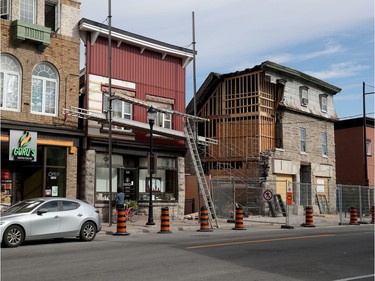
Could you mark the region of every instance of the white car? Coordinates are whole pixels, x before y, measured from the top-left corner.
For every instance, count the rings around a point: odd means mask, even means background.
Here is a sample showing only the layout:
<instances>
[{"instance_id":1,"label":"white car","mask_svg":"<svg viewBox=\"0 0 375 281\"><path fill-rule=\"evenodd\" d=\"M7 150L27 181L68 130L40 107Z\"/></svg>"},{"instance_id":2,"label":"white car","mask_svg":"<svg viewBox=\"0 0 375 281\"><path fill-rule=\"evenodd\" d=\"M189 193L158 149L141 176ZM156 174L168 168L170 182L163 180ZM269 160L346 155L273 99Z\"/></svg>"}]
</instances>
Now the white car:
<instances>
[{"instance_id":1,"label":"white car","mask_svg":"<svg viewBox=\"0 0 375 281\"><path fill-rule=\"evenodd\" d=\"M24 200L1 212L0 223L0 237L2 245L9 247L16 247L26 240L31 240L57 238L78 237L84 241L92 241L101 229L101 225L100 216L98 210L89 204L77 199L73 199L57 197L44 197Z\"/></svg>"}]
</instances>

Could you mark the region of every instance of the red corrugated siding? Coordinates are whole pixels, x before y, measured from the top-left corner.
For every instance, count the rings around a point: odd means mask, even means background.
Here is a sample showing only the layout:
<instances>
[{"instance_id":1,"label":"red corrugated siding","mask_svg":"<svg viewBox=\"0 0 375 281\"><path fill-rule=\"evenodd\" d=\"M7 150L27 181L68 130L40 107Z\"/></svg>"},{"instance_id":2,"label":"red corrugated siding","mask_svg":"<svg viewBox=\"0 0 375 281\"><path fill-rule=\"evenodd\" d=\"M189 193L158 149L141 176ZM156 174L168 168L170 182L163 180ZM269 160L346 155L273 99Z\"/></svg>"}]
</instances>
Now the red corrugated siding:
<instances>
[{"instance_id":1,"label":"red corrugated siding","mask_svg":"<svg viewBox=\"0 0 375 281\"><path fill-rule=\"evenodd\" d=\"M167 56L162 60L162 54L146 50L141 55L140 48L128 45L123 43L117 48L117 42L112 42L112 78L136 83L136 99L145 100L146 94L173 99L175 102L173 109L180 112L185 112L185 87L186 71L182 66L182 61L180 58ZM87 65L87 73L90 73L103 76L108 76L108 39L99 37L94 45L87 43L87 54L89 62ZM142 122L146 122L146 110L138 106L134 106L133 115L133 119ZM182 117L174 116L172 121L173 125L173 129L183 131ZM144 133L137 133L136 139L142 142L148 141ZM172 142L169 140L160 140L156 139L155 143L167 144Z\"/></svg>"}]
</instances>

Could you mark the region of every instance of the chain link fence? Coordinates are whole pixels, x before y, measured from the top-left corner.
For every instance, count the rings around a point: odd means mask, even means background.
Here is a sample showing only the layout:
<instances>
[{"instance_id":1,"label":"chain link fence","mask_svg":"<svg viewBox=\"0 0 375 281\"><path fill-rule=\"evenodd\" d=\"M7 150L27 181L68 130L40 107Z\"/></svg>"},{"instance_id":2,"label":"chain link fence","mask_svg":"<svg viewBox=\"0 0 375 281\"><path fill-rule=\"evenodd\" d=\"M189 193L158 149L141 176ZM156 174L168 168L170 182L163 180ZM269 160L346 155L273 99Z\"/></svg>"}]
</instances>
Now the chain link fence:
<instances>
[{"instance_id":1,"label":"chain link fence","mask_svg":"<svg viewBox=\"0 0 375 281\"><path fill-rule=\"evenodd\" d=\"M253 218L256 217L260 220L268 221L270 217L286 217L286 201L287 191L292 191L292 205L288 206L288 216L293 216L294 220L300 222L304 220L306 207L312 207L314 216L329 218L334 218L333 223L346 224L350 222L350 208L356 208L359 222L367 223L371 221L371 208L374 204L374 187L370 186L338 185L328 185L322 181L317 184L313 184L281 181L247 182L240 180L230 179L226 180L211 180L211 185L214 204L218 218L232 219L236 206L242 207L244 211L245 217ZM273 197L264 196L271 193Z\"/></svg>"}]
</instances>

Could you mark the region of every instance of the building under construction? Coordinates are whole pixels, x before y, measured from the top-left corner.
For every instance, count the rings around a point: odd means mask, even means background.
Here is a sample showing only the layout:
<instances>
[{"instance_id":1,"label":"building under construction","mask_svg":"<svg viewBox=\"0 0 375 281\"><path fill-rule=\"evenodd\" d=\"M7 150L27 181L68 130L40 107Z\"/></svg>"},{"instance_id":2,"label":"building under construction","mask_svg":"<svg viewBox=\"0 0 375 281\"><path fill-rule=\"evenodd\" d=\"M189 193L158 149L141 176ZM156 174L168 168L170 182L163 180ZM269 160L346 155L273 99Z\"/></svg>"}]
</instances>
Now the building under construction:
<instances>
[{"instance_id":1,"label":"building under construction","mask_svg":"<svg viewBox=\"0 0 375 281\"><path fill-rule=\"evenodd\" d=\"M195 110L198 116L210 119L209 123L198 124L199 135L217 139L220 144L207 146L200 152L206 174L211 178L214 197L219 209L225 209L225 198L246 206L249 212L265 212L267 205L261 197L262 191L268 188L285 201L287 182L293 183L293 202L295 212L299 212L305 204L318 205L315 199L320 195L324 195L330 208L335 208L335 190L329 187L336 183L335 174L334 129L333 124L336 119L333 97L340 89L304 73L267 61L250 69L226 74L210 73L194 98L187 107L187 113L192 115ZM302 188L300 184L309 184L310 188ZM224 191L221 187L226 186L228 191ZM219 194L223 192L227 195L223 197ZM315 184L320 189L312 188ZM235 196L228 195L235 192Z\"/></svg>"}]
</instances>

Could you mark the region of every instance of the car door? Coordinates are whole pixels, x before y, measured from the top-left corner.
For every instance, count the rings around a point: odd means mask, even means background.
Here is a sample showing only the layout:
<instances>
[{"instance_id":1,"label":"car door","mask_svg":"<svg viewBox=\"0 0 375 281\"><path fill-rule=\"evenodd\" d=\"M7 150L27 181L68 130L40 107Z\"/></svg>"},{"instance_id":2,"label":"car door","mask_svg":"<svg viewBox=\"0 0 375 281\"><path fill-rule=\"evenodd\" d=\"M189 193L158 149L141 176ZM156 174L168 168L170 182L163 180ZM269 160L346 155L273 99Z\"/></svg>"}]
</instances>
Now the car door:
<instances>
[{"instance_id":1,"label":"car door","mask_svg":"<svg viewBox=\"0 0 375 281\"><path fill-rule=\"evenodd\" d=\"M61 233L65 234L66 235L78 235L79 231L80 231L80 227L85 217L83 210L83 209L78 202L71 201L67 200L62 200L62 207L61 218L60 229Z\"/></svg>"},{"instance_id":2,"label":"car door","mask_svg":"<svg viewBox=\"0 0 375 281\"><path fill-rule=\"evenodd\" d=\"M30 219L30 238L59 237L60 223L61 219L59 209L59 200L51 200L53 201L48 201L43 204L37 208L37 210L32 213ZM37 212L40 211L40 213Z\"/></svg>"}]
</instances>

